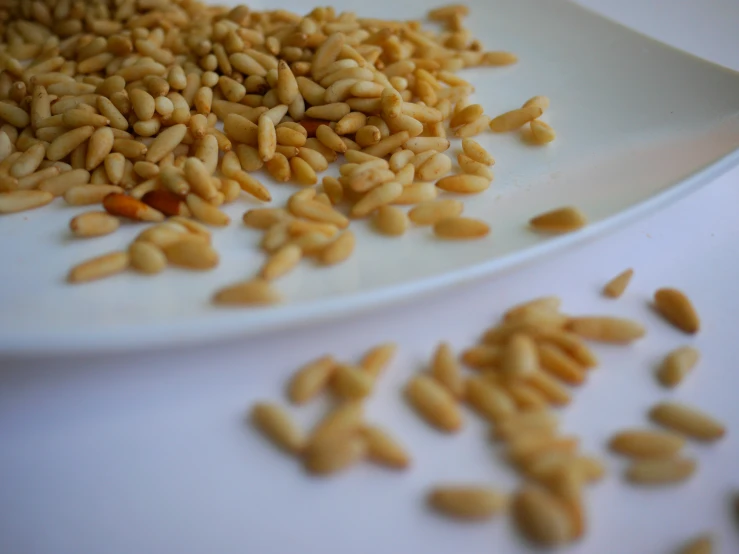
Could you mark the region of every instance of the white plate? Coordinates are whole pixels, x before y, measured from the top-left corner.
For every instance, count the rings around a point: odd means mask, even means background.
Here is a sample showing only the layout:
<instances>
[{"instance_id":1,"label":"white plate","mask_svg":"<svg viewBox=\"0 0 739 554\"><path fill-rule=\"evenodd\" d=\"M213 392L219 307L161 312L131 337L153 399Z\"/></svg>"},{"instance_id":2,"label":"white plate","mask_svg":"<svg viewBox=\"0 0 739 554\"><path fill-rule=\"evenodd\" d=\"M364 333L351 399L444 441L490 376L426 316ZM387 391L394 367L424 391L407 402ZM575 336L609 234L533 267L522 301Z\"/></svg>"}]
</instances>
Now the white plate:
<instances>
[{"instance_id":1,"label":"white plate","mask_svg":"<svg viewBox=\"0 0 739 554\"><path fill-rule=\"evenodd\" d=\"M494 232L484 240L460 244L435 241L427 228L415 229L400 239L379 237L363 222L353 224L360 245L351 261L328 270L306 263L278 284L289 300L285 305L267 309L232 310L212 307L208 301L216 288L254 274L263 258L255 246L260 234L240 225L240 216L251 204L245 199L226 209L235 221L229 228L215 233L214 242L223 259L218 270L203 274L171 269L153 278L130 273L92 284L72 286L64 282L69 266L92 256L125 246L142 227L130 224L112 236L83 241L72 239L66 229L70 217L84 210L71 208L58 201L47 208L0 218L0 284L0 351L6 354L76 352L109 349L129 349L238 336L310 322L366 309L476 278L554 252L607 230L617 228L699 187L739 162L739 74L655 42L568 2L528 0L472 0L469 26L488 48L516 51L522 61L514 67L471 70L464 74L477 88L476 99L492 115L514 108L535 94L547 94L553 102L545 117L558 131L558 140L543 149L525 145L516 134L480 136L480 140L497 159L495 183L487 193L466 200L466 214L489 221ZM557 238L538 237L524 227L531 215L565 204L575 204L586 212L593 223L579 233ZM367 16L422 17L425 9L417 3L349 0L341 6ZM292 186L273 185L277 205L295 190ZM282 2L283 7L305 11L303 2Z\"/></svg>"}]
</instances>

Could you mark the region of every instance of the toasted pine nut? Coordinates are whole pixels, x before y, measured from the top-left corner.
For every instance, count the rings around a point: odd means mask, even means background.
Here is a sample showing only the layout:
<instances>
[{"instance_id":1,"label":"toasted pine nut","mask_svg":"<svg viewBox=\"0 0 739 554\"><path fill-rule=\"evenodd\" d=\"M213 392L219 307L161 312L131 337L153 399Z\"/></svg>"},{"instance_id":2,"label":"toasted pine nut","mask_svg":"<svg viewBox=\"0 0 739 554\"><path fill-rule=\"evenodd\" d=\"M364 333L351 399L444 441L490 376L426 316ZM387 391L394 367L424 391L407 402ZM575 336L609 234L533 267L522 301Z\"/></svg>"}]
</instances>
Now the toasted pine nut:
<instances>
[{"instance_id":1,"label":"toasted pine nut","mask_svg":"<svg viewBox=\"0 0 739 554\"><path fill-rule=\"evenodd\" d=\"M110 193L103 200L103 206L108 213L139 221L149 221L154 222L163 221L165 217L161 212L128 195L115 193Z\"/></svg>"},{"instance_id":2,"label":"toasted pine nut","mask_svg":"<svg viewBox=\"0 0 739 554\"><path fill-rule=\"evenodd\" d=\"M481 146L477 142L470 138L465 138L462 142L463 151L468 156L475 161L489 166L494 164L496 162L491 155Z\"/></svg>"}]
</instances>

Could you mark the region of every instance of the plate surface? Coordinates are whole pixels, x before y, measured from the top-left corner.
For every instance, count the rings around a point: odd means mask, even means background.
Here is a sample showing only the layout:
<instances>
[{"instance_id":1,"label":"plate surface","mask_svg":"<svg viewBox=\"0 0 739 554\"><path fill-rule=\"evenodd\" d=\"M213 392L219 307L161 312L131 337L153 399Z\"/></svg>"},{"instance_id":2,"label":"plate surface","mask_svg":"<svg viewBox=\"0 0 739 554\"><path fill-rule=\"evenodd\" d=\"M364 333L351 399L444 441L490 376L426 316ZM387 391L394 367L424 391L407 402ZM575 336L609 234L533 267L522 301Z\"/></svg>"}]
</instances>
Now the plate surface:
<instances>
[{"instance_id":1,"label":"plate surface","mask_svg":"<svg viewBox=\"0 0 739 554\"><path fill-rule=\"evenodd\" d=\"M465 71L463 75L476 86L475 98L491 116L516 107L534 94L547 94L553 103L544 118L556 128L559 139L543 149L526 145L517 134L483 135L478 140L496 157L495 181L488 192L465 200L465 214L489 221L494 232L487 238L465 244L435 241L428 228L414 229L401 238L386 238L373 233L366 221L352 224L359 241L356 253L348 262L328 270L306 263L278 283L289 302L270 309L223 310L210 306L209 298L218 287L254 274L264 257L256 247L260 234L239 224L243 211L257 204L242 199L225 209L235 220L229 228L214 232L214 243L223 260L217 270L202 274L171 269L153 278L129 273L91 284L71 286L64 282L69 266L90 257L124 247L142 228L131 224L111 236L83 241L71 237L66 229L70 218L85 209L69 208L60 200L43 209L0 218L0 283L0 352L20 354L126 349L244 335L350 313L477 278L556 251L642 216L706 183L739 162L739 74L661 44L565 1L507 0L473 0L469 27L488 49L514 51L521 59L516 66ZM588 214L592 224L579 233L556 238L540 237L525 229L525 221L539 212L565 204L575 204ZM352 0L341 5L362 15L416 19L423 17L424 7L381 0L371 3ZM296 188L270 183L277 206ZM300 12L306 9L302 2L280 2L280 6Z\"/></svg>"}]
</instances>

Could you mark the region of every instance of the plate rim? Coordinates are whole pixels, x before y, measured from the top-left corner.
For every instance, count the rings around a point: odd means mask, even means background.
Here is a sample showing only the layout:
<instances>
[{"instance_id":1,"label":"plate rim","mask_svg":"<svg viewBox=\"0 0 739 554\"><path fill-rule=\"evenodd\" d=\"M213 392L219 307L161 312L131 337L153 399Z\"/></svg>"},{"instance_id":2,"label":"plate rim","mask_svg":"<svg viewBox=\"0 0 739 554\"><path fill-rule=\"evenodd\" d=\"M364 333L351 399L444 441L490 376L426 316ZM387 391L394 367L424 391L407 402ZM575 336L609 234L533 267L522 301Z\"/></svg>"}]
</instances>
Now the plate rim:
<instances>
[{"instance_id":1,"label":"plate rim","mask_svg":"<svg viewBox=\"0 0 739 554\"><path fill-rule=\"evenodd\" d=\"M377 311L394 302L409 302L456 285L470 283L499 272L521 266L538 258L552 255L590 240L656 212L709 184L739 164L739 146L710 164L655 195L574 232L549 238L527 248L477 264L400 284L382 286L369 291L344 295L335 298L311 300L289 305L282 305L257 309L268 315L259 327L243 328L239 326L243 319L239 316L246 310L254 314L254 308L226 308L216 313L182 322L153 323L146 326L146 333L123 332L119 329L90 330L52 333L5 335L0 337L0 358L27 357L41 358L56 355L70 355L133 352L137 353L182 345L193 346L254 337L268 333L293 330L309 324L323 324L353 315L362 315ZM206 324L209 328L208 334L201 332ZM133 329L135 325L127 325L124 329ZM282 314L289 311L291 318Z\"/></svg>"}]
</instances>

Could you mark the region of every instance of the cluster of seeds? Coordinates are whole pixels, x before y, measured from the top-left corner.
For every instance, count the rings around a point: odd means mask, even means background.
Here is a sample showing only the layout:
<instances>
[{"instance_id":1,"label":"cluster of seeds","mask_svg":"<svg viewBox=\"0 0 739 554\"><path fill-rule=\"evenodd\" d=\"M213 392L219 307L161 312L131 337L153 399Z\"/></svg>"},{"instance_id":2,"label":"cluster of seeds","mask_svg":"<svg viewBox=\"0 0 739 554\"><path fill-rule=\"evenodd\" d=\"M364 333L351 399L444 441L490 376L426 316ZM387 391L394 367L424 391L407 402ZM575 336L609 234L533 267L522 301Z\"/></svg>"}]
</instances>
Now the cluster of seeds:
<instances>
[{"instance_id":1,"label":"cluster of seeds","mask_svg":"<svg viewBox=\"0 0 739 554\"><path fill-rule=\"evenodd\" d=\"M412 376L404 390L408 403L430 426L444 433L457 433L465 426L464 406L491 425L490 439L504 446L507 459L524 481L517 490L509 494L483 483L444 483L431 488L426 501L439 514L458 520L487 520L509 510L522 534L535 544L550 547L568 544L583 536L587 529L586 486L602 479L607 472L600 458L580 451L578 437L560 432L556 410L571 403L570 387L582 386L599 362L587 341L624 345L643 338L646 329L636 321L608 316L572 316L561 312L558 297L541 297L508 309L500 323L484 331L481 342L455 355L449 343L441 342L433 353L427 370ZM253 413L258 426L279 445L300 456L311 473L330 474L344 469L366 458L389 467L406 468L411 458L401 445L384 432L363 422L362 400L371 394L376 379L395 353L395 344L384 344L371 349L357 365L338 363L331 355L318 358L297 371L286 388L290 402L300 405L329 390L339 402L305 439L283 409L273 404L257 404ZM666 486L687 480L697 469L696 461L682 454L687 439L706 443L720 440L726 433L724 425L702 411L674 401L660 401L648 411L649 420L663 429L623 429L610 438L610 450L630 460L623 477L631 483L644 486ZM682 332L695 333L700 326L696 311L683 293L674 289L660 289L655 293L654 308ZM674 388L698 361L698 351L688 345L669 353L657 373L659 381ZM617 297L623 294L634 272L627 269L604 287L604 296ZM711 552L712 539L707 534L690 542L682 552Z\"/></svg>"},{"instance_id":2,"label":"cluster of seeds","mask_svg":"<svg viewBox=\"0 0 739 554\"><path fill-rule=\"evenodd\" d=\"M402 445L382 429L365 421L362 400L372 392L376 380L391 361L397 346L392 343L385 343L370 349L357 365L341 363L332 356L326 355L310 362L293 375L286 392L290 402L296 405L303 405L328 391L335 398L336 404L307 436L280 405L273 403L257 403L252 410L252 418L256 426L276 444L290 453L300 457L307 471L314 474L327 475L344 469L365 458L385 467L404 469L410 464L410 457Z\"/></svg>"},{"instance_id":3,"label":"cluster of seeds","mask_svg":"<svg viewBox=\"0 0 739 554\"><path fill-rule=\"evenodd\" d=\"M145 274L159 273L169 264L206 271L220 262L207 231L196 222L219 228L231 222L221 207L246 195L267 203L273 196L254 174L264 169L274 180L309 187L293 195L286 208L253 209L244 215L245 224L264 230L263 248L270 256L256 278L218 291L213 299L224 304L269 304L281 298L269 283L295 266L306 255L327 266L350 257L355 243L349 220L370 217L380 234L400 236L412 225L430 226L441 239L475 239L489 234L488 223L462 216L463 203L456 199L436 199L440 193L476 194L489 188L494 158L470 137L487 131L502 133L525 128L525 141L542 145L554 140L554 131L539 118L549 106L548 98L537 95L513 110L491 118L471 98L475 87L455 73L467 67L512 65L517 58L509 52L485 52L463 23L469 9L459 4L430 11L436 30L424 29L420 22L370 19L320 6L304 16L281 10L258 12L244 6L229 8L205 5L195 0L7 0L0 13L0 215L40 207L61 196L72 206L101 205L102 209L79 214L69 222L72 234L87 239L116 232L122 221L153 223L124 250L105 253L72 268L70 282L95 280L131 268ZM531 220L532 228L548 232L572 231L585 223L580 213L569 209ZM453 167L448 136L463 139ZM318 176L343 156L338 177ZM399 206L414 206L407 214Z\"/></svg>"}]
</instances>

